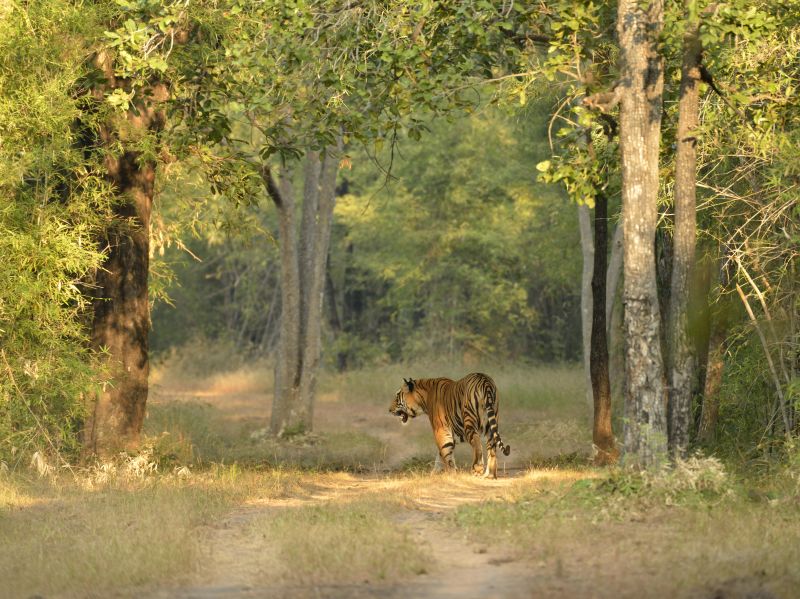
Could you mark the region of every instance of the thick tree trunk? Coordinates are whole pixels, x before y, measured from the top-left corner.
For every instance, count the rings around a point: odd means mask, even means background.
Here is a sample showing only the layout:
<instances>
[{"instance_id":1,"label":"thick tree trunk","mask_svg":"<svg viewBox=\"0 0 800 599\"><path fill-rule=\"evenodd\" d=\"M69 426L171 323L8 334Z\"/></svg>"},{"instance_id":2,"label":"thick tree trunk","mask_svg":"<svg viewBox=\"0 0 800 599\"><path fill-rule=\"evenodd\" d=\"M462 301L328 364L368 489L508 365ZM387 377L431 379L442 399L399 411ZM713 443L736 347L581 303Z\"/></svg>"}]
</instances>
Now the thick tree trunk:
<instances>
[{"instance_id":1,"label":"thick tree trunk","mask_svg":"<svg viewBox=\"0 0 800 599\"><path fill-rule=\"evenodd\" d=\"M107 373L111 381L95 396L84 426L84 451L90 454L108 455L118 451L137 447L143 423L148 392L149 358L149 332L150 324L148 286L149 258L149 232L155 174L155 164L139 165L137 153L126 152L122 157L106 159L109 178L115 183L118 194L124 198L115 209L116 223L107 238L109 253L94 282L97 289L93 304L92 345L98 351L105 352Z\"/></svg>"},{"instance_id":2,"label":"thick tree trunk","mask_svg":"<svg viewBox=\"0 0 800 599\"><path fill-rule=\"evenodd\" d=\"M621 96L620 127L624 245L625 405L624 451L626 463L646 467L656 466L665 459L667 451L666 388L660 340L661 332L655 266L654 243L657 219L658 169L663 82L663 61L658 48L663 22L663 6L661 0L642 4L636 0L620 0L617 27L621 50L621 74L619 91Z\"/></svg>"},{"instance_id":3,"label":"thick tree trunk","mask_svg":"<svg viewBox=\"0 0 800 599\"><path fill-rule=\"evenodd\" d=\"M696 0L686 0L687 19L683 43L683 60L680 92L675 171L674 215L674 243L667 337L667 345L669 386L669 448L674 456L685 457L688 448L691 423L692 390L695 372L695 362L689 328L689 289L695 257L696 233L696 140L695 136L699 118L699 95L701 48Z\"/></svg>"},{"instance_id":4,"label":"thick tree trunk","mask_svg":"<svg viewBox=\"0 0 800 599\"><path fill-rule=\"evenodd\" d=\"M595 197L594 235L595 240L593 274L591 283L592 295L592 315L590 367L594 409L593 430L593 443L596 451L595 464L606 465L615 462L618 456L611 424L611 397L609 371L609 358L606 323L606 269L608 236L607 225L607 197L601 193Z\"/></svg>"},{"instance_id":5,"label":"thick tree trunk","mask_svg":"<svg viewBox=\"0 0 800 599\"><path fill-rule=\"evenodd\" d=\"M119 200L114 208L115 220L106 233L107 257L94 279L91 341L93 348L103 357L109 381L100 392L89 395L86 420L83 424L82 436L85 454L110 455L120 450L135 449L138 444L145 413L148 394L150 317L148 292L150 224L156 168L155 162L142 160L141 152L133 149L137 138L158 134L166 124L163 104L168 96L167 87L161 84L153 84L146 93L138 94L139 102L124 115L113 115L99 130L93 142L109 151L104 161L105 177L112 183ZM125 89L126 81L116 79L109 56L101 52L95 59L95 66L103 72L106 81L94 90L96 100L104 103L107 90L116 88ZM127 148L119 155L115 150L117 144Z\"/></svg>"},{"instance_id":6,"label":"thick tree trunk","mask_svg":"<svg viewBox=\"0 0 800 599\"><path fill-rule=\"evenodd\" d=\"M712 277L714 273L712 266L715 262L707 254L704 258L696 263L693 272L693 282L690 289L689 326L693 343L693 350L695 357L695 374L691 396L701 398L704 390L711 333L711 307L709 295L711 291ZM697 414L697 423L699 428L699 414Z\"/></svg>"},{"instance_id":7,"label":"thick tree trunk","mask_svg":"<svg viewBox=\"0 0 800 599\"><path fill-rule=\"evenodd\" d=\"M592 280L595 250L592 235L591 213L587 205L578 205L579 227L583 262L581 286L581 314L583 358L587 405L593 410L593 396L591 370L592 305Z\"/></svg>"},{"instance_id":8,"label":"thick tree trunk","mask_svg":"<svg viewBox=\"0 0 800 599\"><path fill-rule=\"evenodd\" d=\"M312 431L313 425L313 412L321 353L322 322L327 259L335 200L335 183L338 166L337 159L338 148L332 146L321 156L319 152L311 151L306 154L302 212L298 235L297 214L291 172L284 173L278 186L267 169L263 170L264 184L278 211L281 270L281 323L276 364L275 389L270 428L273 434L280 436Z\"/></svg>"}]
</instances>

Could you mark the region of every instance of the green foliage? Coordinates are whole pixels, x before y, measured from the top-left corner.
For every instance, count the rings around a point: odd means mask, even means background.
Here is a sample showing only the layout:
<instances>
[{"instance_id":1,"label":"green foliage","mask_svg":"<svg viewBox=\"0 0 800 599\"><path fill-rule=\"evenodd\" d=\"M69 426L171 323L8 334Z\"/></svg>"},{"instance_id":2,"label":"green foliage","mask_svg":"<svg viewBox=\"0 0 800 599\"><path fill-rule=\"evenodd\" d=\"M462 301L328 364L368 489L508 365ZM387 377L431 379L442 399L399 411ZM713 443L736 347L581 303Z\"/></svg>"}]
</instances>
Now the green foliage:
<instances>
[{"instance_id":1,"label":"green foliage","mask_svg":"<svg viewBox=\"0 0 800 599\"><path fill-rule=\"evenodd\" d=\"M110 194L106 183L90 172L78 146L80 134L74 127L84 100L74 92L83 74L87 40L94 33L94 13L63 2L32 2L23 7L6 3L0 12L0 61L0 249L0 395L0 459L15 465L37 450L68 455L76 453L75 424L81 418L83 396L91 391L93 378L83 324L89 303L82 283L104 258L96 239L108 214Z\"/></svg>"},{"instance_id":2,"label":"green foliage","mask_svg":"<svg viewBox=\"0 0 800 599\"><path fill-rule=\"evenodd\" d=\"M460 122L432 123L426 144L399 145L389 181L363 157L356 159L352 173L346 175L350 193L339 200L331 269L340 294L335 302L342 307L346 334L379 343L388 358L407 359L444 354L452 360L465 352L480 355L517 354L540 359L571 359L576 353L576 286L577 240L572 213L556 190L534 184L531 167L544 151L533 139L541 127L541 115L530 111L523 117L511 118L489 109ZM363 307L355 294L371 298Z\"/></svg>"},{"instance_id":3,"label":"green foliage","mask_svg":"<svg viewBox=\"0 0 800 599\"><path fill-rule=\"evenodd\" d=\"M800 50L797 2L761 2L746 6L737 3L721 8L721 27L713 31L720 41L713 48L709 62L725 99L711 93L702 110L702 171L711 174L702 183L704 232L713 244L726 249L730 278L720 291L753 313L751 317L742 309L739 317L748 324L733 328L722 395L720 422L723 451L739 453L748 460L771 461L777 449L797 433L798 412L791 399L797 376L797 356L800 349L797 315L800 302L797 265L800 194L794 182L799 175L795 157L800 146L798 104L794 99L800 72L796 58Z\"/></svg>"},{"instance_id":4,"label":"green foliage","mask_svg":"<svg viewBox=\"0 0 800 599\"><path fill-rule=\"evenodd\" d=\"M522 114L512 116L492 107L453 123L430 122L425 144L399 142L389 180L367 151L351 152L352 171L342 170L340 184L350 192L339 199L331 249L330 272L339 329L330 320L326 348L329 364L352 367L391 359L409 359L442 351L452 359L467 354L503 356L513 354L546 360L575 358L578 350L577 283L578 243L574 211L556 190L535 183L532 165L547 152L541 141L546 111L544 102L531 103ZM200 239L187 244L201 262L172 247L163 258L176 272L180 285L169 290L175 307L161 304L155 308L153 349L160 352L184 342L195 332L212 339L227 338L241 349L263 353L271 351L276 339L279 310L276 224L273 211L256 206L239 208L231 228L214 208L226 204L211 201L196 222ZM162 203L167 206L197 192L177 179L165 187ZM386 148L377 159L388 164L393 150ZM174 212L166 212L164 218L175 219Z\"/></svg>"}]
</instances>

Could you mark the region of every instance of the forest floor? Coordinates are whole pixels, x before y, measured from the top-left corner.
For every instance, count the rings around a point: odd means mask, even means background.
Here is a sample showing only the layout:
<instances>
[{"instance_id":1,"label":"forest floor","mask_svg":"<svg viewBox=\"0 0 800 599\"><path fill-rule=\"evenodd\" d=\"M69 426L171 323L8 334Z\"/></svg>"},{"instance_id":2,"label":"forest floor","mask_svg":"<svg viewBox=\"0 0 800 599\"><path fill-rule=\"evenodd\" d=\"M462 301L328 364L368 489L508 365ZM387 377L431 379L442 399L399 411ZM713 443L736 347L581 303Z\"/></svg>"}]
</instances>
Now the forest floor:
<instances>
[{"instance_id":1,"label":"forest floor","mask_svg":"<svg viewBox=\"0 0 800 599\"><path fill-rule=\"evenodd\" d=\"M210 377L185 377L155 372L147 426L151 449L116 462L40 479L20 473L0 476L0 538L15 551L0 551L0 597L147 597L151 598L348 597L599 597L684 597L688 599L759 599L796 597L800 582L800 482L791 475L743 482L713 461L701 460L675 472L650 477L591 468L586 450L590 443L579 370L568 367L498 371L502 437L512 448L511 457L501 459L497 481L473 477L465 470L471 452L460 445L456 457L463 471L453 474L429 474L435 450L427 421L420 419L404 426L386 410L402 374L389 370L328 377L321 384L313 434L277 443L264 434L270 407L269 386L256 368Z\"/></svg>"}]
</instances>

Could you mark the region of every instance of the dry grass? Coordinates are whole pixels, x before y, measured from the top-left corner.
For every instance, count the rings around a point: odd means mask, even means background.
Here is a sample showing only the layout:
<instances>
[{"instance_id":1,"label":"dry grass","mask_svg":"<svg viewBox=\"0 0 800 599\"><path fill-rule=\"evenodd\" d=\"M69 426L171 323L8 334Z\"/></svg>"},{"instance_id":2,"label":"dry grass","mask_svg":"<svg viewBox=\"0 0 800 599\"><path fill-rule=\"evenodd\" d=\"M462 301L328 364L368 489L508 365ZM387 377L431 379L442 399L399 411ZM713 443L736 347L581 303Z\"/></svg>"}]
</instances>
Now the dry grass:
<instances>
[{"instance_id":1,"label":"dry grass","mask_svg":"<svg viewBox=\"0 0 800 599\"><path fill-rule=\"evenodd\" d=\"M463 376L468 369L445 364L416 364L382 366L345 373L325 373L321 376L314 434L278 443L266 436L271 400L271 364L245 364L230 372L222 372L210 365L206 375L198 374L194 361L177 354L156 368L153 376L155 392L149 408L145 431L156 440L159 454L177 463L233 462L275 466L280 464L303 468L372 471L391 469L418 471L429 470L436 453L427 419L419 418L405 428L385 410L404 376ZM591 446L581 371L573 366L537 366L481 364L470 369L490 372L498 383L501 411L501 435L514 449L510 459L501 461L509 467L586 464ZM458 445L456 459L463 465L471 458L469 447ZM195 361L205 363L206 355Z\"/></svg>"},{"instance_id":2,"label":"dry grass","mask_svg":"<svg viewBox=\"0 0 800 599\"><path fill-rule=\"evenodd\" d=\"M502 500L459 507L451 521L475 540L494 539L494 543L512 549L516 555L533 563L544 584L571 588L577 597L585 593L598 597L640 597L646 588L646 595L656 597L733 596L762 592L769 594L746 596L793 597L800 585L800 527L795 526L800 514L800 497L789 492L782 499L756 503L740 483L689 485L684 474L669 473L655 478L623 474L596 473L597 479L546 488L531 479L515 487Z\"/></svg>"},{"instance_id":3,"label":"dry grass","mask_svg":"<svg viewBox=\"0 0 800 599\"><path fill-rule=\"evenodd\" d=\"M800 586L800 482L787 476L785 486L762 490L753 480L737 480L709 460L688 463L671 473L651 477L588 468L589 429L579 368L475 366L496 378L501 396L501 434L514 447L508 463L501 457L499 481L487 481L462 473L432 476L428 473L435 451L428 422L421 418L404 427L385 410L402 376L461 375L467 371L440 366L390 366L343 374L326 374L321 381L315 433L279 442L264 434L270 406L270 365L247 366L226 373L209 361L206 377L174 364L155 373L157 383L145 427L153 449L138 463L131 459L45 480L0 473L0 539L14 551L0 551L0 596L98 596L158 588L239 582L292 592L306 585L414 584L414 580L439 580L432 537L421 543L421 529L447 534L454 552L471 550L463 538L491 546L490 556L508 551L531 576L520 591L538 596L573 597L707 596L736 579L740 586L788 597ZM514 477L503 477L505 467L534 467ZM456 460L466 465L470 448L460 444Z\"/></svg>"},{"instance_id":4,"label":"dry grass","mask_svg":"<svg viewBox=\"0 0 800 599\"><path fill-rule=\"evenodd\" d=\"M174 401L150 406L145 432L154 444L160 460L165 463L207 465L215 463L237 463L248 466L294 468L325 470L371 471L376 469L386 456L386 445L381 439L360 430L348 430L302 435L279 441L269 436L262 420L246 420L231 419L220 409L202 402Z\"/></svg>"},{"instance_id":5,"label":"dry grass","mask_svg":"<svg viewBox=\"0 0 800 599\"><path fill-rule=\"evenodd\" d=\"M110 590L141 586L167 580L185 580L199 566L202 549L198 528L218 518L234 505L251 497L283 497L296 486L292 477L281 471L258 473L218 467L198 475L149 474L143 477L126 477L121 467L112 476L99 476L97 471L79 473L77 478L63 476L52 480L30 480L17 476L0 480L0 535L5 549L0 554L0 595L9 597L48 596L53 594L106 596Z\"/></svg>"},{"instance_id":6,"label":"dry grass","mask_svg":"<svg viewBox=\"0 0 800 599\"><path fill-rule=\"evenodd\" d=\"M253 532L277 540L271 545L272 551L266 556L267 564L263 571L265 580L293 584L316 585L364 583L401 580L428 572L432 563L430 547L415 542L408 530L394 520L393 516L398 510L398 501L371 496L357 499L287 508L253 522Z\"/></svg>"}]
</instances>

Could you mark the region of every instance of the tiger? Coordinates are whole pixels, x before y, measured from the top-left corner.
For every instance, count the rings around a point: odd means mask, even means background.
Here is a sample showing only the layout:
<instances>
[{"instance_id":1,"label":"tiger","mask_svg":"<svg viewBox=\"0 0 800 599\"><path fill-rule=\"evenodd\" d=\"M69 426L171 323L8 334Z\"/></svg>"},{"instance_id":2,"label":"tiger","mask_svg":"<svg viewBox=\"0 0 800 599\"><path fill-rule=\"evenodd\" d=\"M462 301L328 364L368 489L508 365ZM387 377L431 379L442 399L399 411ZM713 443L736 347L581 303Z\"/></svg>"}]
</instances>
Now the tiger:
<instances>
[{"instance_id":1,"label":"tiger","mask_svg":"<svg viewBox=\"0 0 800 599\"><path fill-rule=\"evenodd\" d=\"M480 373L472 373L455 382L448 378L406 379L389 406L389 413L400 418L404 424L421 413L427 414L430 420L438 450L436 466L444 465L445 471L456 470L453 454L456 438L463 442L465 437L473 449L472 473L477 476L497 478L496 446L500 448L504 455L509 455L511 446L503 444L498 431L498 402L496 385L490 376ZM482 431L485 436L487 456L485 468L480 438Z\"/></svg>"}]
</instances>

